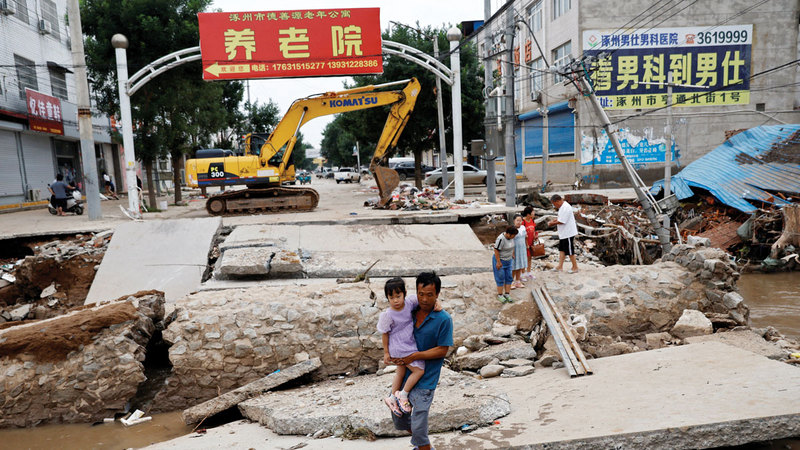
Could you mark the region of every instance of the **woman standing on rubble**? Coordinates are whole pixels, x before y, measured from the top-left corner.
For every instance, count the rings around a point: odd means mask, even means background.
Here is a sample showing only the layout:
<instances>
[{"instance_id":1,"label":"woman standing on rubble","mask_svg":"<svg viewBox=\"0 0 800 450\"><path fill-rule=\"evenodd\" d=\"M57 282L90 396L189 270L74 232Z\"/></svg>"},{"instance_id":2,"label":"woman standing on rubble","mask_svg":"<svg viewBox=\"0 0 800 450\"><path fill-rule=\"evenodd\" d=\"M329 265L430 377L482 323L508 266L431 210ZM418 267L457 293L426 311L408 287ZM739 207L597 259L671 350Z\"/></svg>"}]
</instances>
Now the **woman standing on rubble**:
<instances>
[{"instance_id":1,"label":"woman standing on rubble","mask_svg":"<svg viewBox=\"0 0 800 450\"><path fill-rule=\"evenodd\" d=\"M514 257L512 265L512 272L514 281L511 287L513 289L525 287L520 277L527 267L527 241L526 228L523 224L523 217L519 214L515 214L513 221L513 226L518 229L518 233L514 238L514 244L515 248Z\"/></svg>"}]
</instances>

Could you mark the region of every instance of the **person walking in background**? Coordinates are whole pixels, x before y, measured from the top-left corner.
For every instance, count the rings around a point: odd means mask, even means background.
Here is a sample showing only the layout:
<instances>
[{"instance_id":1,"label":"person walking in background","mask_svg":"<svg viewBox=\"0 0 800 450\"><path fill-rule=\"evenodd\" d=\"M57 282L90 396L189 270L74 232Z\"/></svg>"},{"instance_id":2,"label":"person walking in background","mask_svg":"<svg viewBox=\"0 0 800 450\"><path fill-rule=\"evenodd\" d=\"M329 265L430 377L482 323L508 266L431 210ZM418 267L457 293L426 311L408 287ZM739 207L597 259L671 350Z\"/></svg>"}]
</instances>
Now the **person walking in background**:
<instances>
[{"instance_id":1,"label":"person walking in background","mask_svg":"<svg viewBox=\"0 0 800 450\"><path fill-rule=\"evenodd\" d=\"M522 215L516 214L513 219L513 225L517 228L518 232L514 239L514 256L512 266L512 274L514 280L510 289L525 288L521 278L523 272L527 270L527 234L525 226L523 224Z\"/></svg>"},{"instance_id":2,"label":"person walking in background","mask_svg":"<svg viewBox=\"0 0 800 450\"><path fill-rule=\"evenodd\" d=\"M533 247L534 243L538 237L534 217L534 208L528 205L523 211L522 218L526 233L527 268L522 277L522 281L529 281L534 279L534 277L531 273L532 260L533 254Z\"/></svg>"},{"instance_id":3,"label":"person walking in background","mask_svg":"<svg viewBox=\"0 0 800 450\"><path fill-rule=\"evenodd\" d=\"M571 205L567 202L559 195L557 193L551 197L551 201L558 210L558 215L556 219L549 222L550 227L556 225L559 238L559 262L557 266L554 270L559 271L563 270L563 264L567 255L569 257L573 267L567 273L574 273L578 272L578 268L576 258L574 251L574 238L578 233L573 211Z\"/></svg>"},{"instance_id":4,"label":"person walking in background","mask_svg":"<svg viewBox=\"0 0 800 450\"><path fill-rule=\"evenodd\" d=\"M512 225L507 227L504 233L499 235L494 244L494 254L492 258L492 266L497 289L497 299L502 303L509 303L513 301L510 296L511 286L513 282L512 269L515 248L514 243L514 239L518 232L518 228Z\"/></svg>"}]
</instances>

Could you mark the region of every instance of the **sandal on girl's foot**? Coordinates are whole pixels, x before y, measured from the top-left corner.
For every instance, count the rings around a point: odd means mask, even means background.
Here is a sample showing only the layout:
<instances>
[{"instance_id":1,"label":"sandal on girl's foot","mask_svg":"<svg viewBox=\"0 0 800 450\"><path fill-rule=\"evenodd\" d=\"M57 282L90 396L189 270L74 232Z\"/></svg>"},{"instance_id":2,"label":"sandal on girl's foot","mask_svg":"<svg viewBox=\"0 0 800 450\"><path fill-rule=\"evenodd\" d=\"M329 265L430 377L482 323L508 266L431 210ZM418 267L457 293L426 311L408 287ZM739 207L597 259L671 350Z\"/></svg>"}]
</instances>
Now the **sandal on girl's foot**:
<instances>
[{"instance_id":1,"label":"sandal on girl's foot","mask_svg":"<svg viewBox=\"0 0 800 450\"><path fill-rule=\"evenodd\" d=\"M397 398L393 395L383 398L383 401L395 416L401 417L403 414L400 408L397 403Z\"/></svg>"},{"instance_id":2,"label":"sandal on girl's foot","mask_svg":"<svg viewBox=\"0 0 800 450\"><path fill-rule=\"evenodd\" d=\"M405 398L398 397L397 400L397 404L401 410L403 414L410 414L412 411L412 406L409 401L407 397Z\"/></svg>"}]
</instances>

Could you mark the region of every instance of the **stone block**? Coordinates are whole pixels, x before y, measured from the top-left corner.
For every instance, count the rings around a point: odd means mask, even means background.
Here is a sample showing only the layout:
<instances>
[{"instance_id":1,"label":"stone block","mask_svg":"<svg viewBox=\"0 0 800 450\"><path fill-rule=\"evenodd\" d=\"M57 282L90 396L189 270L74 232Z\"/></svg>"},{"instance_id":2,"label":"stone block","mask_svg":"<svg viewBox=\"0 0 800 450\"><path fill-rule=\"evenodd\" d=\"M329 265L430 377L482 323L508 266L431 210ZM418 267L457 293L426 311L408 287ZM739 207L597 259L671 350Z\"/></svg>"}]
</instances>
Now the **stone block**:
<instances>
[{"instance_id":1,"label":"stone block","mask_svg":"<svg viewBox=\"0 0 800 450\"><path fill-rule=\"evenodd\" d=\"M490 378L498 376L503 373L506 368L505 366L497 364L492 364L484 366L480 369L479 373L482 378Z\"/></svg>"},{"instance_id":2,"label":"stone block","mask_svg":"<svg viewBox=\"0 0 800 450\"><path fill-rule=\"evenodd\" d=\"M664 343L672 339L672 337L669 333L664 332L660 333L649 333L645 335L645 339L646 343L648 349L657 349L663 347Z\"/></svg>"},{"instance_id":3,"label":"stone block","mask_svg":"<svg viewBox=\"0 0 800 450\"><path fill-rule=\"evenodd\" d=\"M678 321L672 329L670 333L675 336L682 339L693 336L706 335L713 333L713 327L711 321L700 311L685 309Z\"/></svg>"},{"instance_id":4,"label":"stone block","mask_svg":"<svg viewBox=\"0 0 800 450\"><path fill-rule=\"evenodd\" d=\"M516 326L517 330L525 332L531 331L535 325L542 321L542 317L534 301L521 301L504 307L500 312L498 317L498 321L504 324Z\"/></svg>"},{"instance_id":5,"label":"stone block","mask_svg":"<svg viewBox=\"0 0 800 450\"><path fill-rule=\"evenodd\" d=\"M736 309L744 300L740 294L736 292L729 292L723 296L723 302L726 307L730 309Z\"/></svg>"},{"instance_id":6,"label":"stone block","mask_svg":"<svg viewBox=\"0 0 800 450\"><path fill-rule=\"evenodd\" d=\"M536 355L536 351L528 343L516 341L512 341L498 345L489 347L477 352L471 353L455 359L455 365L463 369L472 370L476 370L491 363L495 359L501 360L516 359L535 359Z\"/></svg>"},{"instance_id":7,"label":"stone block","mask_svg":"<svg viewBox=\"0 0 800 450\"><path fill-rule=\"evenodd\" d=\"M516 359L512 359L500 361L500 364L507 367L515 367L529 365L533 364L533 359L522 359L518 358Z\"/></svg>"},{"instance_id":8,"label":"stone block","mask_svg":"<svg viewBox=\"0 0 800 450\"><path fill-rule=\"evenodd\" d=\"M26 304L21 306L20 306L9 311L10 316L10 320L15 321L20 321L25 319L31 311L33 304Z\"/></svg>"},{"instance_id":9,"label":"stone block","mask_svg":"<svg viewBox=\"0 0 800 450\"><path fill-rule=\"evenodd\" d=\"M496 337L509 337L515 334L517 330L515 325L505 325L501 323L495 322L492 329L492 335Z\"/></svg>"},{"instance_id":10,"label":"stone block","mask_svg":"<svg viewBox=\"0 0 800 450\"><path fill-rule=\"evenodd\" d=\"M511 377L517 377L526 376L534 373L535 369L533 365L522 365L524 366L519 366L508 368L499 376L506 378Z\"/></svg>"},{"instance_id":11,"label":"stone block","mask_svg":"<svg viewBox=\"0 0 800 450\"><path fill-rule=\"evenodd\" d=\"M297 252L286 250L277 250L269 263L269 272L274 276L300 275L303 271L303 266L300 258Z\"/></svg>"}]
</instances>

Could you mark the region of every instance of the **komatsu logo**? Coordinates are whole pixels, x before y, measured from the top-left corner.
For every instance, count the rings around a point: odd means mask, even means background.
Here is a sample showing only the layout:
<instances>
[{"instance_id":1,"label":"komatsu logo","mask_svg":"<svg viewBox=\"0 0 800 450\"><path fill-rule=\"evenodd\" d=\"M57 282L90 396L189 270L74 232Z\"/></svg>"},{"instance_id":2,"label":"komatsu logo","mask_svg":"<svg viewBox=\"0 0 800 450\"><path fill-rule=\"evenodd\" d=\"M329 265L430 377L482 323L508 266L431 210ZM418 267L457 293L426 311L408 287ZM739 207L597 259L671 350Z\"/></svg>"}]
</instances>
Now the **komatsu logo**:
<instances>
[{"instance_id":1,"label":"komatsu logo","mask_svg":"<svg viewBox=\"0 0 800 450\"><path fill-rule=\"evenodd\" d=\"M330 100L330 107L362 106L367 105L377 104L377 97L362 97L358 98L336 100Z\"/></svg>"}]
</instances>

